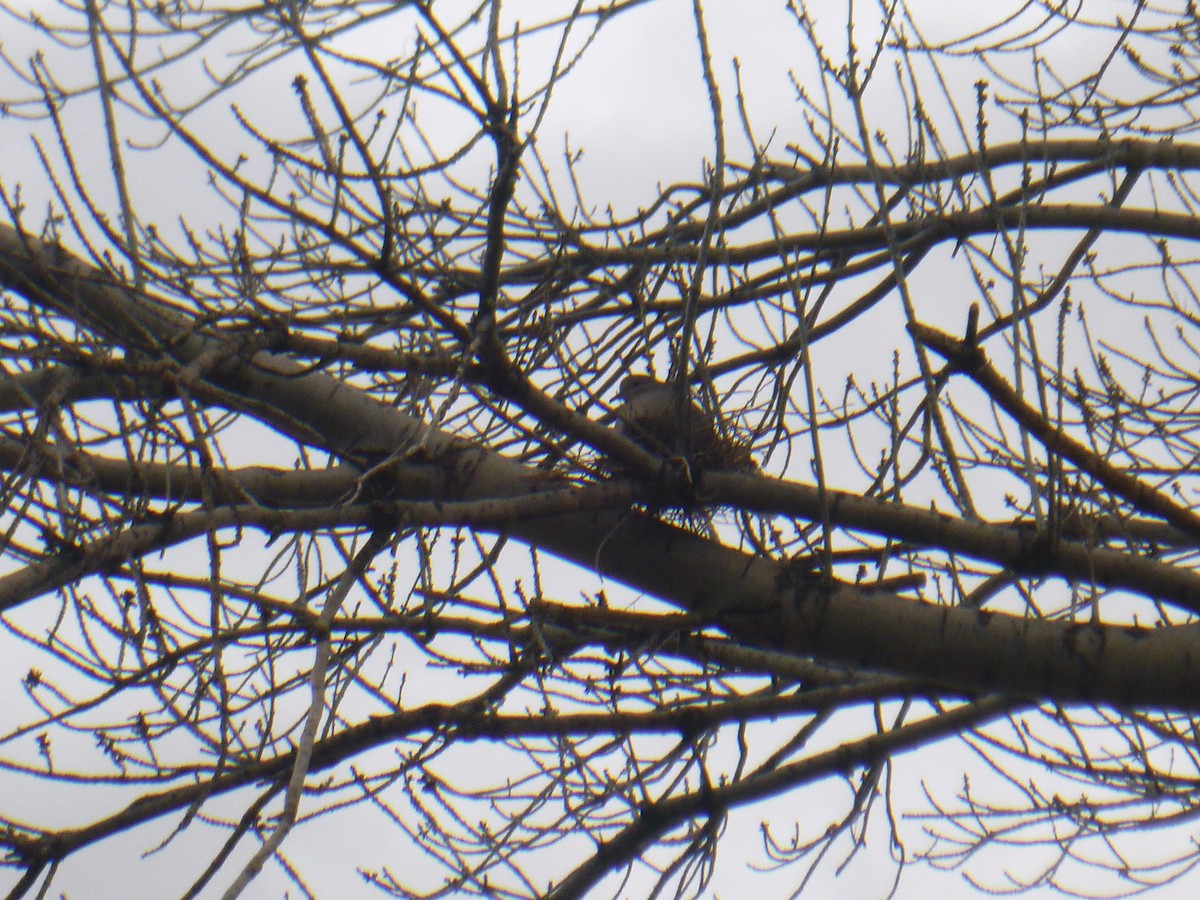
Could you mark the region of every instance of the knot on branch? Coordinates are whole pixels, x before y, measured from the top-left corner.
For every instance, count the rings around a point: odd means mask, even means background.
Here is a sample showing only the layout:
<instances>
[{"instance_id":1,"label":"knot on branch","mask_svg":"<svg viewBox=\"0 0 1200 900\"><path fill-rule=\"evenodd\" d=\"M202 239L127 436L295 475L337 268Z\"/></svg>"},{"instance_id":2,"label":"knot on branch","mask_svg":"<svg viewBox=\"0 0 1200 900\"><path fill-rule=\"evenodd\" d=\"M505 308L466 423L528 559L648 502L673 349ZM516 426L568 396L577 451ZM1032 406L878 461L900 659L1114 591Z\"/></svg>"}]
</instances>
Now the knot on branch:
<instances>
[{"instance_id":1,"label":"knot on branch","mask_svg":"<svg viewBox=\"0 0 1200 900\"><path fill-rule=\"evenodd\" d=\"M982 368L987 362L985 352L978 346L977 337L979 310L977 303L971 305L964 337L960 340L946 333L919 322L909 322L907 329L914 339L943 357L953 370L970 373Z\"/></svg>"}]
</instances>

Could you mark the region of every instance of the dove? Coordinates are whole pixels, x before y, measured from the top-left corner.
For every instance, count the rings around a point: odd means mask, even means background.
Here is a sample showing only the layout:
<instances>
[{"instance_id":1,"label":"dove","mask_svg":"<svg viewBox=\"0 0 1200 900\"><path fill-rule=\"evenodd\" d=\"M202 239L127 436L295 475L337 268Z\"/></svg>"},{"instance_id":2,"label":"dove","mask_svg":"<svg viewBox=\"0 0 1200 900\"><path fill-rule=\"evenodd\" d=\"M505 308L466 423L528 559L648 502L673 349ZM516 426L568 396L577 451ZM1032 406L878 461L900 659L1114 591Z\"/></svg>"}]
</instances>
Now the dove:
<instances>
[{"instance_id":1,"label":"dove","mask_svg":"<svg viewBox=\"0 0 1200 900\"><path fill-rule=\"evenodd\" d=\"M672 385L662 382L647 374L631 374L622 381L618 393L621 403L615 410L618 430L633 441L654 454L667 457L682 456L690 462L719 467L745 467L749 460L745 449L734 444L720 434L712 417L694 400L690 400L683 419L685 434L678 435L680 421L676 405L676 393Z\"/></svg>"}]
</instances>

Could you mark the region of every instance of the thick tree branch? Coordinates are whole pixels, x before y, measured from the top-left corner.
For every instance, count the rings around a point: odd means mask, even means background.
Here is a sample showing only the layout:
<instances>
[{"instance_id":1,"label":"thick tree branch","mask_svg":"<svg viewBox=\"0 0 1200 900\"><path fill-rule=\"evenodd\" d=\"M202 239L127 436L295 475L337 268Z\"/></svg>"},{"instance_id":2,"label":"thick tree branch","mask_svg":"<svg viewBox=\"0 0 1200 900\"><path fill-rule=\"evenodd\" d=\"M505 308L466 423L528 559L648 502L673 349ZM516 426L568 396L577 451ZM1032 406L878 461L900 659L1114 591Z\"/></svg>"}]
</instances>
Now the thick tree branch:
<instances>
[{"instance_id":1,"label":"thick tree branch","mask_svg":"<svg viewBox=\"0 0 1200 900\"><path fill-rule=\"evenodd\" d=\"M1200 693L1200 667L1193 628L1141 629L1028 620L966 609L942 607L856 587L797 582L788 567L710 542L640 514L590 511L514 520L504 529L509 535L694 612L715 616L745 643L814 655L818 658L961 685L962 689L1038 693L1057 700L1192 707ZM439 431L320 372L304 372L293 362L260 351L247 363L231 357L207 376L216 386L254 401L282 421L299 423L329 450L350 460L395 458L409 497L441 500L495 499L528 494L544 475ZM221 339L200 333L165 304L116 285L64 251L0 227L0 282L127 345L161 348L185 366ZM713 475L714 486L741 476ZM1030 558L1025 545L1018 559Z\"/></svg>"}]
</instances>

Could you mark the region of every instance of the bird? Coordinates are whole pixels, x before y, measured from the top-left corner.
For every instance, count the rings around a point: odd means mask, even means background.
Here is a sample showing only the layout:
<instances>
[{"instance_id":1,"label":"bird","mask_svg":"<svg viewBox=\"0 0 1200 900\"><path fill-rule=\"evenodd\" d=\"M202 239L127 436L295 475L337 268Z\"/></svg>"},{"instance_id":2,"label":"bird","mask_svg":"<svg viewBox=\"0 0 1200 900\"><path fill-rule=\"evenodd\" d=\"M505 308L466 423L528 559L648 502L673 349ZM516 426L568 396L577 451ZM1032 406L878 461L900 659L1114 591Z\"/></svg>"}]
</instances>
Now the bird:
<instances>
[{"instance_id":1,"label":"bird","mask_svg":"<svg viewBox=\"0 0 1200 900\"><path fill-rule=\"evenodd\" d=\"M680 419L677 411L675 387L646 374L629 374L621 383L617 396L622 402L615 410L618 431L643 448L659 456L682 457L689 462L717 467L744 468L750 463L747 451L720 434L712 417L690 398L682 420L686 432L679 434Z\"/></svg>"}]
</instances>

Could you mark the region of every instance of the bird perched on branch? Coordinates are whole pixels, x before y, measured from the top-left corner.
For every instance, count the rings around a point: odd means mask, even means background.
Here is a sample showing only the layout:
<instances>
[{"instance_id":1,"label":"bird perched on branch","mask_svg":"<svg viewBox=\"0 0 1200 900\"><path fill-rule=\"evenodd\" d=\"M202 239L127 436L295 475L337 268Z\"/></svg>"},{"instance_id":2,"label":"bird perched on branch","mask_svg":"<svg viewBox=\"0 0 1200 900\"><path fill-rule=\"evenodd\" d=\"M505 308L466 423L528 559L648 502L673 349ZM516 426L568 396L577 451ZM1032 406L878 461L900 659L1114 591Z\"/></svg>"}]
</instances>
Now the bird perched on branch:
<instances>
[{"instance_id":1,"label":"bird perched on branch","mask_svg":"<svg viewBox=\"0 0 1200 900\"><path fill-rule=\"evenodd\" d=\"M680 434L681 421L677 409L675 388L646 374L631 374L622 381L617 395L623 401L615 410L618 430L633 441L656 455L671 457L681 456L689 462L720 468L745 468L752 465L747 450L720 434L712 417L693 400L689 400L682 421L684 432Z\"/></svg>"}]
</instances>

